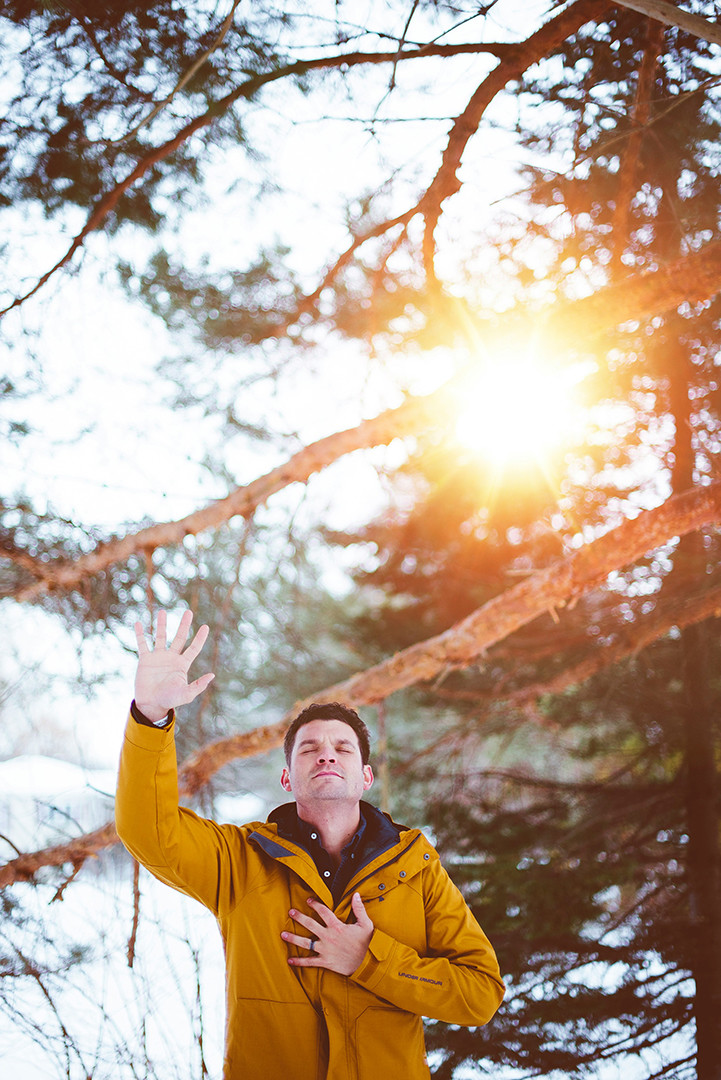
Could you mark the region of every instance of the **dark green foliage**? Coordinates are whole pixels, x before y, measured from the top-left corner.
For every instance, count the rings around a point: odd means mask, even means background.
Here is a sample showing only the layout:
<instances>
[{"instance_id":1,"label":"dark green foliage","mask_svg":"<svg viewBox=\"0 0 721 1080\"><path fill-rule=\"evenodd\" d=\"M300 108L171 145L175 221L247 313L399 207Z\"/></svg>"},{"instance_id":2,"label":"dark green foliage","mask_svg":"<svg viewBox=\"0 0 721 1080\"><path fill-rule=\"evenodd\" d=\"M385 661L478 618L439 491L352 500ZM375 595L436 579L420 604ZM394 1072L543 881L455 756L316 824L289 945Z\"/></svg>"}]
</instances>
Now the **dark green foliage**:
<instances>
[{"instance_id":1,"label":"dark green foliage","mask_svg":"<svg viewBox=\"0 0 721 1080\"><path fill-rule=\"evenodd\" d=\"M672 1035L680 1036L659 1051L666 1066L676 1061L674 1076L686 1075L681 1065L690 1052L693 990L691 943L693 915L684 868L688 841L685 822L683 756L684 687L665 674L679 664L678 641L657 647L648 659L611 670L585 690L584 699L598 702L597 740L589 727L564 766L578 775L577 780L558 779L564 760L556 756L552 772L542 769L538 755L524 770L474 769L469 761L450 793L434 802L429 815L451 871L496 946L510 991L498 1019L477 1033L431 1024L430 1043L442 1052L444 1062L435 1075L449 1077L461 1062L479 1062L489 1074L499 1063L517 1066L527 1075L592 1072L602 1060L656 1046ZM608 773L611 762L624 764Z\"/></svg>"},{"instance_id":2,"label":"dark green foliage","mask_svg":"<svg viewBox=\"0 0 721 1080\"><path fill-rule=\"evenodd\" d=\"M112 537L98 529L89 530L83 525L61 517L49 506L40 513L27 499L0 500L0 598L15 594L19 590L31 587L37 579L30 568L34 559L41 565L50 561L71 562ZM82 588L69 592L63 590L44 592L35 601L46 610L61 615L68 625L77 628L88 634L105 631L127 623L128 615L144 605L146 599L143 581L147 568L143 558L131 557L126 563L110 565L107 570L88 577Z\"/></svg>"},{"instance_id":3,"label":"dark green foliage","mask_svg":"<svg viewBox=\"0 0 721 1080\"><path fill-rule=\"evenodd\" d=\"M288 256L288 249L280 246L272 251L259 253L255 262L245 270L213 275L204 265L195 271L173 265L166 252L158 252L141 274L135 274L130 266L121 263L120 270L121 280L132 293L142 298L152 312L160 317L173 330L192 329L206 349L248 349L268 339L282 325L283 303L289 312L294 309L300 297L300 291L283 261Z\"/></svg>"}]
</instances>

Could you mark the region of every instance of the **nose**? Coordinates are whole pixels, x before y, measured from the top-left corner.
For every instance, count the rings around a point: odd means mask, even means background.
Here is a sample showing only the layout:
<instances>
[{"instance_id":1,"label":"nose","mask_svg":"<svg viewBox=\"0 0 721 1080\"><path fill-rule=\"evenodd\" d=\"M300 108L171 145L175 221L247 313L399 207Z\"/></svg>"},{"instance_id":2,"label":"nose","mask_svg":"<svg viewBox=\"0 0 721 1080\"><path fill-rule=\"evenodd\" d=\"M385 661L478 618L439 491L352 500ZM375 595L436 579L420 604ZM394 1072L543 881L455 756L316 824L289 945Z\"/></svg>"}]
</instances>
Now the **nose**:
<instances>
[{"instance_id":1,"label":"nose","mask_svg":"<svg viewBox=\"0 0 721 1080\"><path fill-rule=\"evenodd\" d=\"M334 751L329 749L325 749L320 751L319 750L318 761L319 764L330 763L335 763L336 759Z\"/></svg>"}]
</instances>

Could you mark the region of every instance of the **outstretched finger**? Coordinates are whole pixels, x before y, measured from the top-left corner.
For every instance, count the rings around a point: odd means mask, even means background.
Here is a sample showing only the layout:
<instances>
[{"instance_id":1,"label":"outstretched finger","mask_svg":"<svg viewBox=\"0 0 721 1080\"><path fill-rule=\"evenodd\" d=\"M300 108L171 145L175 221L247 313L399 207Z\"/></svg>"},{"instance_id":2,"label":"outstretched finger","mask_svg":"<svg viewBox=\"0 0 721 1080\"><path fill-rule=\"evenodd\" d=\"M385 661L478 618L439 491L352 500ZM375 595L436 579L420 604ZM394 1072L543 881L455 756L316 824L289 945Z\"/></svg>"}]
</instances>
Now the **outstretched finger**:
<instances>
[{"instance_id":1,"label":"outstretched finger","mask_svg":"<svg viewBox=\"0 0 721 1080\"><path fill-rule=\"evenodd\" d=\"M170 650L180 653L182 651L188 636L189 631L193 616L192 612L188 608L183 614L177 631L170 645Z\"/></svg>"},{"instance_id":2,"label":"outstretched finger","mask_svg":"<svg viewBox=\"0 0 721 1080\"><path fill-rule=\"evenodd\" d=\"M209 633L209 627L203 624L200 628L183 655L187 660L189 665L195 660L203 648Z\"/></svg>"},{"instance_id":3,"label":"outstretched finger","mask_svg":"<svg viewBox=\"0 0 721 1080\"><path fill-rule=\"evenodd\" d=\"M144 631L140 621L135 621L134 628L138 649L138 653L140 656L149 652L149 648L146 641Z\"/></svg>"},{"instance_id":4,"label":"outstretched finger","mask_svg":"<svg viewBox=\"0 0 721 1080\"><path fill-rule=\"evenodd\" d=\"M167 616L165 610L161 609L158 613L155 640L155 647L160 650L164 650L166 647L166 636Z\"/></svg>"}]
</instances>

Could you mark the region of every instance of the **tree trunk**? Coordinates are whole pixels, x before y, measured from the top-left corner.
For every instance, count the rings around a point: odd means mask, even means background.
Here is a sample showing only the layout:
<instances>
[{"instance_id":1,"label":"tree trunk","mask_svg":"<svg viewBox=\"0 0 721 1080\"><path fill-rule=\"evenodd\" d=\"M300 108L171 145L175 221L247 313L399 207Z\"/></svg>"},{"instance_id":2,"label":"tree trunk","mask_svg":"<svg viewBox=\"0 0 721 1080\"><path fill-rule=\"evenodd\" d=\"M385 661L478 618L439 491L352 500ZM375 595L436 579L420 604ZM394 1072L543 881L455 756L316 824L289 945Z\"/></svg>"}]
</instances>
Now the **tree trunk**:
<instances>
[{"instance_id":1,"label":"tree trunk","mask_svg":"<svg viewBox=\"0 0 721 1080\"><path fill-rule=\"evenodd\" d=\"M696 988L694 1007L697 1036L697 1080L721 1080L721 869L718 839L719 826L718 781L715 762L714 725L707 688L708 675L702 626L692 626L683 635L686 701L686 811L689 840L687 866L689 901L692 967Z\"/></svg>"},{"instance_id":2,"label":"tree trunk","mask_svg":"<svg viewBox=\"0 0 721 1080\"><path fill-rule=\"evenodd\" d=\"M708 631L701 623L684 630L681 645L683 658L686 792L686 820L689 840L686 872L689 901L691 967L696 989L694 1001L697 1047L697 1080L721 1080L721 865L719 847L719 829L721 825L715 746L715 720L708 690L709 672L705 647ZM691 357L679 355L688 347L681 333L671 335L674 345L674 361L669 365L671 398L676 430L672 476L672 490L683 490L693 486L695 457L692 434L691 389L685 373L692 370ZM676 558L695 561L701 575L706 570L703 533L681 537ZM671 319L675 330L683 320Z\"/></svg>"}]
</instances>

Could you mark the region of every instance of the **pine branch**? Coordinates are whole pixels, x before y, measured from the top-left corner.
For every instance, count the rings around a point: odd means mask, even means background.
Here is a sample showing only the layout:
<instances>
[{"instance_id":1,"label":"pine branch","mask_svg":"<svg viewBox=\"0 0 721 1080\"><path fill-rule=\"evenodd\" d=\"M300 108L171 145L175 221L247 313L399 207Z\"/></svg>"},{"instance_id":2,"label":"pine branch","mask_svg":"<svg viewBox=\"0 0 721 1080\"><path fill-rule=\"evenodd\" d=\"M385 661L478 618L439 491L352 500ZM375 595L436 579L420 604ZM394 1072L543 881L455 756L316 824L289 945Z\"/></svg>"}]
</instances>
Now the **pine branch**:
<instances>
[{"instance_id":1,"label":"pine branch","mask_svg":"<svg viewBox=\"0 0 721 1080\"><path fill-rule=\"evenodd\" d=\"M484 721L486 708L501 705L522 710L531 721L541 724L547 722L536 707L539 698L545 695L559 694L573 686L577 686L617 663L636 655L660 639L674 627L682 630L711 618L721 616L721 585L699 597L678 599L657 608L652 615L638 617L614 643L596 647L578 663L569 665L549 679L534 681L514 690L504 690L503 679L495 685L494 690L486 693L470 690L448 690L434 687L434 697L442 701L465 703L475 707L473 722L476 726ZM419 751L399 767L400 772L406 772L424 758L435 755L446 745L457 739L459 731L453 730L445 733ZM545 632L546 647L533 653L535 659L560 653L564 647L557 634L550 635ZM528 658L528 650L524 650L524 656Z\"/></svg>"},{"instance_id":2,"label":"pine branch","mask_svg":"<svg viewBox=\"0 0 721 1080\"><path fill-rule=\"evenodd\" d=\"M567 343L584 342L608 328L621 325L625 322L639 322L655 314L662 314L684 303L707 302L721 290L721 240L715 240L698 250L659 268L629 277L621 283L601 289L588 297L570 304L558 304L548 309L545 319L542 312L535 320L543 325L543 333L556 336Z\"/></svg>"},{"instance_id":3,"label":"pine branch","mask_svg":"<svg viewBox=\"0 0 721 1080\"><path fill-rule=\"evenodd\" d=\"M490 601L445 632L407 648L380 663L294 705L293 709L278 723L247 734L232 736L199 750L183 767L182 780L185 790L196 791L227 761L263 753L279 745L291 716L313 701L325 702L341 700L355 707L376 704L399 690L432 680L446 671L478 662L489 648L550 609L568 605L605 581L609 574L620 569L675 537L721 522L721 481L706 487L693 489L670 499L660 507L640 514L575 552L572 556L555 562Z\"/></svg>"},{"instance_id":4,"label":"pine branch","mask_svg":"<svg viewBox=\"0 0 721 1080\"><path fill-rule=\"evenodd\" d=\"M34 295L61 269L67 265L91 233L100 227L124 194L158 164L189 140L194 134L211 125L241 99L249 100L264 87L281 79L301 76L313 70L347 67L437 56L450 56L468 53L490 53L502 56L509 47L502 44L483 44L467 43L460 45L428 45L406 50L381 53L348 53L289 64L272 71L252 76L225 96L212 104L205 112L188 123L173 137L151 151L137 163L127 176L102 197L90 214L83 228L75 237L63 256L25 293L17 297L0 311L0 317L21 306Z\"/></svg>"},{"instance_id":5,"label":"pine branch","mask_svg":"<svg viewBox=\"0 0 721 1080\"><path fill-rule=\"evenodd\" d=\"M79 867L89 858L118 842L117 834L113 823L108 823L98 829L81 835L70 841L31 853L26 853L0 867L0 889L9 884L31 880L36 872L43 867L48 866L58 867L69 863L74 868Z\"/></svg>"},{"instance_id":6,"label":"pine branch","mask_svg":"<svg viewBox=\"0 0 721 1080\"><path fill-rule=\"evenodd\" d=\"M20 602L32 601L47 591L74 589L84 580L133 555L181 543L186 536L219 526L235 516L248 518L274 494L293 483L306 483L313 473L320 471L341 457L356 450L385 444L402 435L440 421L443 414L443 396L447 389L422 397L409 397L401 406L391 409L350 429L334 433L304 447L284 463L248 484L178 520L153 524L99 545L94 550L71 561L44 562L27 555L22 558L15 547L6 553L38 579L9 594Z\"/></svg>"},{"instance_id":7,"label":"pine branch","mask_svg":"<svg viewBox=\"0 0 721 1080\"><path fill-rule=\"evenodd\" d=\"M721 585L694 600L682 599L658 608L652 615L639 618L612 644L596 648L579 662L566 668L548 680L535 682L513 692L503 698L508 704L522 707L544 695L560 693L572 686L579 684L618 662L635 655L665 635L674 627L684 629L710 618L721 616Z\"/></svg>"},{"instance_id":8,"label":"pine branch","mask_svg":"<svg viewBox=\"0 0 721 1080\"><path fill-rule=\"evenodd\" d=\"M566 39L592 18L600 16L612 5L603 0L577 0L524 41L512 47L494 70L483 80L470 99L464 111L456 119L451 129L440 167L429 187L415 208L423 214L425 221L424 248L424 264L431 283L435 281L433 268L435 240L434 235L440 216L443 202L461 189L461 183L457 174L466 147L470 139L476 132L486 109L508 82L519 78L530 66L546 57Z\"/></svg>"}]
</instances>

